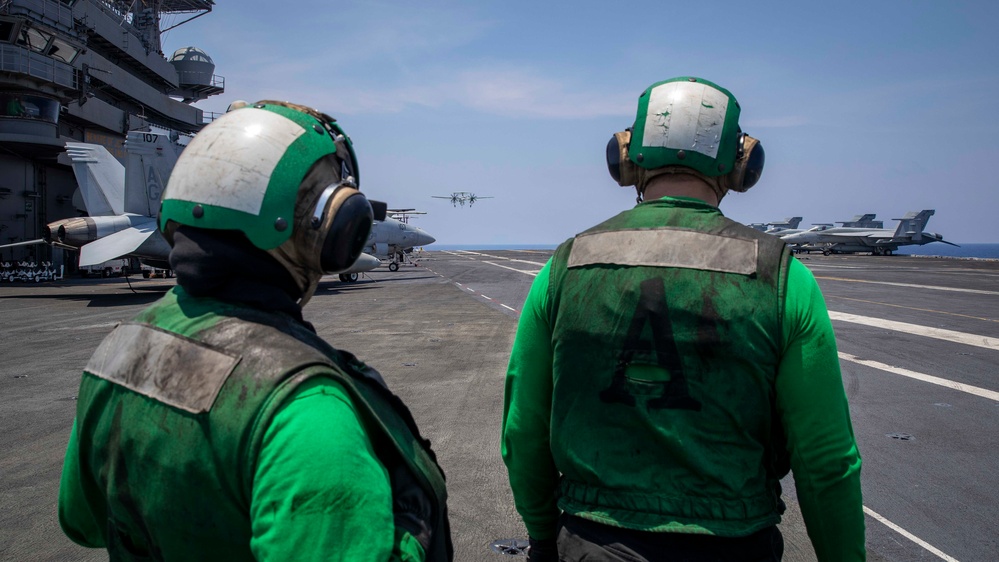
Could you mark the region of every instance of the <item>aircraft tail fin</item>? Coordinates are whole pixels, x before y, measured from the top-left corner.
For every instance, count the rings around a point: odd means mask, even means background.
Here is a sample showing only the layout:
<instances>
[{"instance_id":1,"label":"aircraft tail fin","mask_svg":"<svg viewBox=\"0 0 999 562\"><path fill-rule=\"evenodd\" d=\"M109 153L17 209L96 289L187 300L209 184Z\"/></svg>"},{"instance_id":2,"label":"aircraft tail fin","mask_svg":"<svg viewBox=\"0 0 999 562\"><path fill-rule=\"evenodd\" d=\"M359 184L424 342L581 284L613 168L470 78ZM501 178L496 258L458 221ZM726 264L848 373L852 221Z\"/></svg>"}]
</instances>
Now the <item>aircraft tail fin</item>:
<instances>
[{"instance_id":1,"label":"aircraft tail fin","mask_svg":"<svg viewBox=\"0 0 999 562\"><path fill-rule=\"evenodd\" d=\"M157 216L162 194L174 166L184 146L177 143L175 133L165 134L136 131L128 132L125 146L127 157L125 173L124 211L144 216Z\"/></svg>"},{"instance_id":2,"label":"aircraft tail fin","mask_svg":"<svg viewBox=\"0 0 999 562\"><path fill-rule=\"evenodd\" d=\"M124 203L125 167L101 145L86 143L66 142L66 152L72 162L72 166L86 210L90 216L106 216L119 215L124 212Z\"/></svg>"},{"instance_id":3,"label":"aircraft tail fin","mask_svg":"<svg viewBox=\"0 0 999 562\"><path fill-rule=\"evenodd\" d=\"M894 234L894 238L908 238L914 241L918 241L922 239L922 234L930 217L935 214L935 210L923 210L918 212L912 211L908 213L901 219L892 219L899 221L898 225Z\"/></svg>"}]
</instances>

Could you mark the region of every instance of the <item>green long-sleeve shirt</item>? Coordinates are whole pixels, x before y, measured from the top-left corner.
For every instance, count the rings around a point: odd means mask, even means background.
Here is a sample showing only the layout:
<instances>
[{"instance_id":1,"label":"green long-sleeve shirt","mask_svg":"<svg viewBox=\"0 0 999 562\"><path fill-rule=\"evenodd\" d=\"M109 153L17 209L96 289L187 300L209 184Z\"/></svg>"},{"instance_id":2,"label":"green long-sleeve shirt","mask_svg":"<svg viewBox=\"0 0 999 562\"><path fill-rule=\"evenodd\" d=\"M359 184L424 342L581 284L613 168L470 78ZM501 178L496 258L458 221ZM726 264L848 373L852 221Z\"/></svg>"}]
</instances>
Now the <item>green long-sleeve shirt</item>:
<instances>
[{"instance_id":1,"label":"green long-sleeve shirt","mask_svg":"<svg viewBox=\"0 0 999 562\"><path fill-rule=\"evenodd\" d=\"M327 560L350 561L388 560L423 561L423 549L412 536L396 529L393 519L391 488L387 471L376 457L350 398L340 383L324 378L315 378L299 387L285 402L266 431L256 464L249 517L252 529L251 549L256 560ZM74 424L67 451L60 488L59 517L64 532L76 543L89 547L104 547L104 520L97 517L103 492L80 476L77 430ZM306 497L322 498L313 505L299 500Z\"/></svg>"},{"instance_id":2,"label":"green long-sleeve shirt","mask_svg":"<svg viewBox=\"0 0 999 562\"><path fill-rule=\"evenodd\" d=\"M777 407L785 432L800 505L812 543L820 560L861 560L865 557L864 524L860 486L860 458L854 438L840 372L835 340L823 297L811 272L795 259L789 269L779 369L776 380ZM549 309L549 262L538 274L523 307L507 373L502 448L517 508L531 537L542 539L554 536L559 512L556 496L559 474L551 453L550 436L553 383L553 353Z\"/></svg>"}]
</instances>

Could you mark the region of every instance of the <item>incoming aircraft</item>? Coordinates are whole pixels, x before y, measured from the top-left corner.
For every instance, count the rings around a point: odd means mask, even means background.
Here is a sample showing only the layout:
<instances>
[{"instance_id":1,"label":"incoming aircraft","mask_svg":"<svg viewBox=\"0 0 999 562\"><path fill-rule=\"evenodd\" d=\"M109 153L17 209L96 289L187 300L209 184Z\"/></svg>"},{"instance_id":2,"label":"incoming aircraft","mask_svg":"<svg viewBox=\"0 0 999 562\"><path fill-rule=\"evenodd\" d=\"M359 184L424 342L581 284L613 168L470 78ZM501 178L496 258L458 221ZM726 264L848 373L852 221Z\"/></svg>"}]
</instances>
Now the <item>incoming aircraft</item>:
<instances>
[{"instance_id":1,"label":"incoming aircraft","mask_svg":"<svg viewBox=\"0 0 999 562\"><path fill-rule=\"evenodd\" d=\"M432 196L432 198L449 199L456 208L459 204L463 207L467 201L470 208L474 203L474 202L480 199L494 198L490 196L479 196L471 192L460 191L462 192L454 192L448 196Z\"/></svg>"},{"instance_id":2,"label":"incoming aircraft","mask_svg":"<svg viewBox=\"0 0 999 562\"><path fill-rule=\"evenodd\" d=\"M159 231L156 218L163 190L174 166L185 145L178 143L178 136L138 131L132 131L125 137L126 161L125 167L101 145L70 142L66 144L85 207L90 216L58 220L43 227L43 239L15 244L20 245L46 242L56 247L80 251L79 267L91 266L124 256L137 257L144 264L161 269L170 269L168 259L170 247ZM356 281L358 273L369 271L381 264L376 258L362 254L352 267L340 274L340 280L346 282Z\"/></svg>"},{"instance_id":3,"label":"incoming aircraft","mask_svg":"<svg viewBox=\"0 0 999 562\"><path fill-rule=\"evenodd\" d=\"M829 227L819 230L812 230L781 236L783 240L789 244L796 245L799 250L821 249L824 254L869 252L873 255L891 255L902 245L922 245L934 242L941 242L954 246L958 245L945 241L942 235L931 232L924 232L923 229L935 210L923 210L919 212L910 212L900 219L896 229L853 227Z\"/></svg>"}]
</instances>

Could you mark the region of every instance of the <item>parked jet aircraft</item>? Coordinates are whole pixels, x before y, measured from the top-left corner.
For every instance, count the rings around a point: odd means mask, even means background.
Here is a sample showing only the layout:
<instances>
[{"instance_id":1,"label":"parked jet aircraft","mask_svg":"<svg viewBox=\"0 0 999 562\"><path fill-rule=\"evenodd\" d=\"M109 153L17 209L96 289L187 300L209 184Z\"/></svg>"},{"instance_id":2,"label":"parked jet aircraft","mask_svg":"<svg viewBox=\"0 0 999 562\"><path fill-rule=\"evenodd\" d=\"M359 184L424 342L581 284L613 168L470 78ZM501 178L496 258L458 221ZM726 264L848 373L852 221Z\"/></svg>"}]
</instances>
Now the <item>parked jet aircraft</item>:
<instances>
[{"instance_id":1,"label":"parked jet aircraft","mask_svg":"<svg viewBox=\"0 0 999 562\"><path fill-rule=\"evenodd\" d=\"M776 221L765 223L750 223L746 225L762 232L773 234L787 230L792 229L796 231L798 225L802 219L802 217L788 217L781 221Z\"/></svg>"},{"instance_id":2,"label":"parked jet aircraft","mask_svg":"<svg viewBox=\"0 0 999 562\"><path fill-rule=\"evenodd\" d=\"M435 238L423 230L395 218L385 217L384 220L374 222L364 251L382 259L389 259L389 271L398 271L399 263L407 261L407 257L412 251L414 247L428 245L435 242Z\"/></svg>"},{"instance_id":3,"label":"parked jet aircraft","mask_svg":"<svg viewBox=\"0 0 999 562\"><path fill-rule=\"evenodd\" d=\"M179 143L177 136L132 130L126 137L126 164L123 168L102 146L83 143L67 143L67 152L73 162L73 168L91 216L57 221L48 225L43 231L43 238L50 243L54 241L80 249L80 266L96 265L125 255L137 257L152 267L169 268L167 261L170 247L157 228L156 219L161 196L174 166L185 145ZM89 202L99 198L109 201L112 214L103 209L90 209ZM114 213L120 199L121 211Z\"/></svg>"},{"instance_id":4,"label":"parked jet aircraft","mask_svg":"<svg viewBox=\"0 0 999 562\"><path fill-rule=\"evenodd\" d=\"M138 131L132 131L126 137L126 166L122 166L102 145L67 142L67 149L86 209L90 216L58 220L43 227L43 239L15 245L47 242L58 247L80 251L79 267L86 267L124 256L138 257L142 263L161 269L169 269L168 259L170 247L159 231L156 218L162 194L176 161L184 147L176 136ZM358 273L369 271L381 264L376 258L362 254L352 267L339 275L342 282L356 281Z\"/></svg>"},{"instance_id":5,"label":"parked jet aircraft","mask_svg":"<svg viewBox=\"0 0 999 562\"><path fill-rule=\"evenodd\" d=\"M775 235L782 238L782 239L789 235L804 232L821 232L833 227L834 225L830 223L814 223L811 229L802 229L796 228L800 222L801 217L793 217L785 219L785 223L773 222L775 223L768 223L771 227L764 232ZM845 227L858 227L876 229L880 229L884 227L882 221L875 220L876 214L864 214L862 215L857 215L850 221L838 221L835 223Z\"/></svg>"},{"instance_id":6,"label":"parked jet aircraft","mask_svg":"<svg viewBox=\"0 0 999 562\"><path fill-rule=\"evenodd\" d=\"M875 220L877 214L871 213L867 213L869 214L857 215L850 221L835 221L843 227L853 227L877 229L883 229L883 221Z\"/></svg>"},{"instance_id":7,"label":"parked jet aircraft","mask_svg":"<svg viewBox=\"0 0 999 562\"><path fill-rule=\"evenodd\" d=\"M902 245L922 245L934 242L941 242L954 246L958 245L944 240L941 234L922 231L935 210L923 210L919 212L909 212L900 220L895 230L889 229L854 227L830 227L780 236L783 240L802 249L821 249L824 254L870 252L874 255L890 255Z\"/></svg>"},{"instance_id":8,"label":"parked jet aircraft","mask_svg":"<svg viewBox=\"0 0 999 562\"><path fill-rule=\"evenodd\" d=\"M771 234L793 230L797 231L799 225L802 219L799 215L795 217L788 217L781 221L777 221L766 223L767 228L764 231Z\"/></svg>"},{"instance_id":9,"label":"parked jet aircraft","mask_svg":"<svg viewBox=\"0 0 999 562\"><path fill-rule=\"evenodd\" d=\"M474 202L480 199L494 198L490 196L479 196L471 192L460 191L462 192L454 192L448 196L432 196L432 198L449 199L456 208L459 204L463 207L467 201L470 208L474 203Z\"/></svg>"},{"instance_id":10,"label":"parked jet aircraft","mask_svg":"<svg viewBox=\"0 0 999 562\"><path fill-rule=\"evenodd\" d=\"M43 239L16 244L48 243L65 249L80 250L80 267L95 265L123 256L134 256L151 266L166 269L169 246L158 232L154 213L158 210L160 194L183 146L171 135L134 131L127 134L125 146L127 167L122 165L102 146L84 143L67 142L67 154L73 162L73 167L83 201L89 216L55 221L43 227Z\"/></svg>"}]
</instances>

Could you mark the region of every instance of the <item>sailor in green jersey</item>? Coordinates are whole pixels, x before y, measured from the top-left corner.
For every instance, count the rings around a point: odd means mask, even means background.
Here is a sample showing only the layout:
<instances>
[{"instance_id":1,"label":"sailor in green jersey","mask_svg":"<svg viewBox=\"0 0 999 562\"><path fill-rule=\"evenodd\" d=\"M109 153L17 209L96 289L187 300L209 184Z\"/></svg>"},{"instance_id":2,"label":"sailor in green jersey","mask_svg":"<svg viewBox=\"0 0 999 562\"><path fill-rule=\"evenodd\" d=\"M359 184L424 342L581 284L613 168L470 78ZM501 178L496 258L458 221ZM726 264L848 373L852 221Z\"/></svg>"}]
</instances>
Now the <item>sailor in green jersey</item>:
<instances>
[{"instance_id":1,"label":"sailor in green jersey","mask_svg":"<svg viewBox=\"0 0 999 562\"><path fill-rule=\"evenodd\" d=\"M203 129L182 153L162 198L159 227L172 247L170 261L179 285L128 323L122 323L102 342L84 370L60 487L59 516L64 533L82 546L107 548L112 560L362 560L445 561L453 558L443 476L428 442L422 438L406 406L388 390L378 373L347 352L328 346L301 313L323 274L346 270L358 257L372 225L373 207L358 190L358 167L352 143L334 119L308 107L265 100L250 106L242 102Z\"/></svg>"},{"instance_id":2,"label":"sailor in green jersey","mask_svg":"<svg viewBox=\"0 0 999 562\"><path fill-rule=\"evenodd\" d=\"M538 274L523 308L507 372L502 449L515 501L531 539L530 561L623 560L781 560L784 542L776 526L784 509L779 482L791 469L809 536L820 561L864 560L865 550L859 455L852 430L831 324L816 280L778 239L726 219L716 206L729 190L746 191L760 178L764 159L762 146L738 127L740 107L730 92L701 78L683 77L654 84L642 94L634 127L613 136L606 151L610 173L622 186L636 186L640 204L564 242Z\"/></svg>"}]
</instances>

